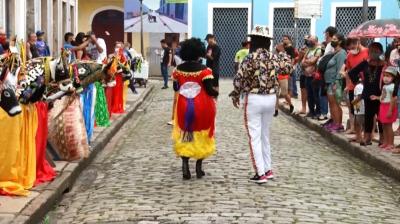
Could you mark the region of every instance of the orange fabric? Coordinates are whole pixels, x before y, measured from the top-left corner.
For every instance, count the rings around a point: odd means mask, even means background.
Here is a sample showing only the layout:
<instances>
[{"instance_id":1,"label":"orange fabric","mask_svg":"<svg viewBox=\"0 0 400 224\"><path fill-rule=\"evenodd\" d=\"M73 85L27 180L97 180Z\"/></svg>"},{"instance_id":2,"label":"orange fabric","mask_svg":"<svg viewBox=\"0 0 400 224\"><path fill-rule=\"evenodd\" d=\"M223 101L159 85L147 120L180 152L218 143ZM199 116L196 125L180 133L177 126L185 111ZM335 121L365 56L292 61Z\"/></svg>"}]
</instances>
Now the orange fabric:
<instances>
[{"instance_id":1,"label":"orange fabric","mask_svg":"<svg viewBox=\"0 0 400 224\"><path fill-rule=\"evenodd\" d=\"M111 110L112 113L120 114L125 112L124 108L123 91L124 85L123 78L121 74L117 74L115 77L116 82L116 86L113 87L113 92L111 106L112 109Z\"/></svg>"},{"instance_id":2,"label":"orange fabric","mask_svg":"<svg viewBox=\"0 0 400 224\"><path fill-rule=\"evenodd\" d=\"M51 181L55 178L56 174L54 170L50 165L46 159L46 151L48 131L48 107L46 103L42 102L36 102L36 106L38 114L38 127L36 135L36 179L35 185L37 185L46 182Z\"/></svg>"},{"instance_id":3,"label":"orange fabric","mask_svg":"<svg viewBox=\"0 0 400 224\"><path fill-rule=\"evenodd\" d=\"M347 55L346 64L346 70L348 71L355 67L363 61L368 59L368 49L363 47L361 47L359 54L355 55L354 55L350 53ZM355 86L352 82L350 78L351 77L346 77L346 88L351 91L354 90Z\"/></svg>"},{"instance_id":4,"label":"orange fabric","mask_svg":"<svg viewBox=\"0 0 400 224\"><path fill-rule=\"evenodd\" d=\"M282 80L289 79L289 75L287 74L279 74L278 76L278 80Z\"/></svg>"},{"instance_id":5,"label":"orange fabric","mask_svg":"<svg viewBox=\"0 0 400 224\"><path fill-rule=\"evenodd\" d=\"M35 105L22 105L22 113L14 117L10 117L2 110L0 110L0 130L2 130L0 137L0 143L1 147L0 154L0 194L11 195L26 196L30 193L28 190L32 188L36 178L36 144L35 139L38 125L37 112Z\"/></svg>"}]
</instances>

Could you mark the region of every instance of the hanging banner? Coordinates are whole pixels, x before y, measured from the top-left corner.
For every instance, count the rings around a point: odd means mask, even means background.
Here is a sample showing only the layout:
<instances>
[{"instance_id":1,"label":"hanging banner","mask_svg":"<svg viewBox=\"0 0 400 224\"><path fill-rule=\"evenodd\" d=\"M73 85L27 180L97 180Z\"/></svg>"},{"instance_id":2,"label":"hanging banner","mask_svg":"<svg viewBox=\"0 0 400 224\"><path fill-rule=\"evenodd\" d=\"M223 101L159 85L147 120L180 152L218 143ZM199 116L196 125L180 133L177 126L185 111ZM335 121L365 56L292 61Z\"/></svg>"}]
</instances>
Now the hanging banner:
<instances>
[{"instance_id":1,"label":"hanging banner","mask_svg":"<svg viewBox=\"0 0 400 224\"><path fill-rule=\"evenodd\" d=\"M188 0L143 0L143 17L140 16L140 0L125 0L124 3L125 12L124 19L124 28L125 32L141 32L141 20L143 20L143 31L146 33L188 33Z\"/></svg>"},{"instance_id":2,"label":"hanging banner","mask_svg":"<svg viewBox=\"0 0 400 224\"><path fill-rule=\"evenodd\" d=\"M294 17L297 18L321 18L322 16L322 0L295 0L295 8Z\"/></svg>"}]
</instances>

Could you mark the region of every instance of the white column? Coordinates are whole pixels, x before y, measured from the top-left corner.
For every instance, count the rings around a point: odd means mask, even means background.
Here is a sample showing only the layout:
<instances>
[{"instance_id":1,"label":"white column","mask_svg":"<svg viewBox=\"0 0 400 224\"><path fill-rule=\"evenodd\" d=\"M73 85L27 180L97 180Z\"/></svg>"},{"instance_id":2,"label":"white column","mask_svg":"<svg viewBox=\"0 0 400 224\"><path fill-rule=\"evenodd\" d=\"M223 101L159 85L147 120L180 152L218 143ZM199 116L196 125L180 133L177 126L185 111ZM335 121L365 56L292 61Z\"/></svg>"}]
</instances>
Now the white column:
<instances>
[{"instance_id":1,"label":"white column","mask_svg":"<svg viewBox=\"0 0 400 224\"><path fill-rule=\"evenodd\" d=\"M66 23L66 27L65 31L68 32L72 32L71 27L71 11L70 13L71 9L70 11L71 7L70 8L71 4L71 0L67 0L66 5L67 9L66 7L66 16L64 17L67 21Z\"/></svg>"},{"instance_id":2,"label":"white column","mask_svg":"<svg viewBox=\"0 0 400 224\"><path fill-rule=\"evenodd\" d=\"M63 28L62 30L63 24L63 15L62 0L58 0L57 2L58 6L57 5L58 16L57 14L58 20L58 27L59 27L57 31L59 33L55 34L57 38L57 50L56 48L57 56L60 52L61 47L62 49L63 43L63 33L62 35Z\"/></svg>"},{"instance_id":3,"label":"white column","mask_svg":"<svg viewBox=\"0 0 400 224\"><path fill-rule=\"evenodd\" d=\"M311 35L316 36L317 35L316 32L316 18L311 18L311 26L310 31Z\"/></svg>"},{"instance_id":4,"label":"white column","mask_svg":"<svg viewBox=\"0 0 400 224\"><path fill-rule=\"evenodd\" d=\"M53 17L53 1L51 0L47 0L47 25L46 29L47 41L50 49L51 55L53 51L54 52L53 38L54 37L53 30L53 23L52 25Z\"/></svg>"},{"instance_id":5,"label":"white column","mask_svg":"<svg viewBox=\"0 0 400 224\"><path fill-rule=\"evenodd\" d=\"M6 26L6 13L5 4L5 0L0 0L0 27L3 27L5 30Z\"/></svg>"},{"instance_id":6,"label":"white column","mask_svg":"<svg viewBox=\"0 0 400 224\"><path fill-rule=\"evenodd\" d=\"M35 23L34 22L35 26L35 32L39 30L40 30L44 31L43 30L41 26L41 0L34 0L34 11L35 11L34 15Z\"/></svg>"},{"instance_id":7,"label":"white column","mask_svg":"<svg viewBox=\"0 0 400 224\"><path fill-rule=\"evenodd\" d=\"M17 35L17 38L26 40L26 35L27 37L26 30L26 15L26 0L15 0L15 10L14 14L15 18L15 35Z\"/></svg>"},{"instance_id":8,"label":"white column","mask_svg":"<svg viewBox=\"0 0 400 224\"><path fill-rule=\"evenodd\" d=\"M74 33L78 33L78 10L79 0L75 0L74 9L75 10L74 17L75 17L74 20L74 24L75 22L74 27Z\"/></svg>"}]
</instances>

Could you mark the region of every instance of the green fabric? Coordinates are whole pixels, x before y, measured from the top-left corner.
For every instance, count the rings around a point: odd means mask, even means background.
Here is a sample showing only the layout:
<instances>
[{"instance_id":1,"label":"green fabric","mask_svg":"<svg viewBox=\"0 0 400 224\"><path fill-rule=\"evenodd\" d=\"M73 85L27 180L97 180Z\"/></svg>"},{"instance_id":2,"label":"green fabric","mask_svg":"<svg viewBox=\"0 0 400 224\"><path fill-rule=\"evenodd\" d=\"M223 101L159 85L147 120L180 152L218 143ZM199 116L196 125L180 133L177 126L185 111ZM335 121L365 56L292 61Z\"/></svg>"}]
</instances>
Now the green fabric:
<instances>
[{"instance_id":1,"label":"green fabric","mask_svg":"<svg viewBox=\"0 0 400 224\"><path fill-rule=\"evenodd\" d=\"M236 63L241 63L249 53L249 49L242 49L240 50L236 53L235 60Z\"/></svg>"},{"instance_id":2,"label":"green fabric","mask_svg":"<svg viewBox=\"0 0 400 224\"><path fill-rule=\"evenodd\" d=\"M109 115L108 110L105 93L104 88L101 83L95 81L96 91L97 89L96 94L95 113L96 125L100 127L109 127L110 125Z\"/></svg>"}]
</instances>

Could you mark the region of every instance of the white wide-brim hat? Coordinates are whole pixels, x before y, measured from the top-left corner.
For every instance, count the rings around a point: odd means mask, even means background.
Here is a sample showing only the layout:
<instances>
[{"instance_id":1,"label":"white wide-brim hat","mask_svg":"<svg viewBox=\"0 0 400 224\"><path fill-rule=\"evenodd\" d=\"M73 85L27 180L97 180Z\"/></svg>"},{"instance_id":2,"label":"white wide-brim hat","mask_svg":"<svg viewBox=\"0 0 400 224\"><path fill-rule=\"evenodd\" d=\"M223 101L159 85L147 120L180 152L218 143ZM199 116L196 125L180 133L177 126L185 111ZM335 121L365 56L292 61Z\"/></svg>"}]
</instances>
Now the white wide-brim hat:
<instances>
[{"instance_id":1,"label":"white wide-brim hat","mask_svg":"<svg viewBox=\"0 0 400 224\"><path fill-rule=\"evenodd\" d=\"M268 27L267 26L259 25L255 25L255 26L251 32L251 33L247 35L250 36L259 36L271 39L273 39L272 34L271 36L270 31Z\"/></svg>"}]
</instances>

